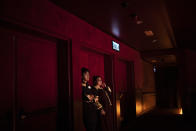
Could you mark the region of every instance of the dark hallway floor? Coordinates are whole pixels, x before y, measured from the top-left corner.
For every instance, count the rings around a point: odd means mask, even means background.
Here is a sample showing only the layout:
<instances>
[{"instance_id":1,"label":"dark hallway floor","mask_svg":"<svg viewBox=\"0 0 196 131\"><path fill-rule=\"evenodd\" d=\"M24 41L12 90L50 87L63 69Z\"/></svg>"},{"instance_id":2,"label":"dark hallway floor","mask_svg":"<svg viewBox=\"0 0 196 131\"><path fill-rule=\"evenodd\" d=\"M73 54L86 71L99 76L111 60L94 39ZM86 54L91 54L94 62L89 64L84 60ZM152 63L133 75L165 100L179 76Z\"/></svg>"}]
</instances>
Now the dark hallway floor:
<instances>
[{"instance_id":1,"label":"dark hallway floor","mask_svg":"<svg viewBox=\"0 0 196 131\"><path fill-rule=\"evenodd\" d=\"M127 131L164 131L196 131L196 126L193 121L186 119L181 115L178 115L173 113L169 110L163 110L157 109L140 117L134 122L133 123L128 125L126 129L122 129L120 130Z\"/></svg>"}]
</instances>

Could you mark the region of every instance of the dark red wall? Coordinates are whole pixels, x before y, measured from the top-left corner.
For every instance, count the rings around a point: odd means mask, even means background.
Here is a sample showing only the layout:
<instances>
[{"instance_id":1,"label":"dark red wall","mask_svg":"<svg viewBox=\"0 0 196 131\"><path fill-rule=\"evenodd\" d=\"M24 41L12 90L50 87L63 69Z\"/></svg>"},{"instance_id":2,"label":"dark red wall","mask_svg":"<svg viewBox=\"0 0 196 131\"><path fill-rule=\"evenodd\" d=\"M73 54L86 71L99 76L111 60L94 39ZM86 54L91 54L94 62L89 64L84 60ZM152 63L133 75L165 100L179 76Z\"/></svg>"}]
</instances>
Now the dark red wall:
<instances>
[{"instance_id":1,"label":"dark red wall","mask_svg":"<svg viewBox=\"0 0 196 131\"><path fill-rule=\"evenodd\" d=\"M80 68L84 66L89 67L93 67L93 64L99 63L99 69L91 68L93 74L98 74L104 76L103 56L98 53L104 53L107 54L112 55L116 58L122 58L127 61L134 61L135 81L135 86L142 89L143 78L143 74L142 63L139 52L127 46L123 43L94 27L90 25L86 22L58 7L52 3L45 0L27 0L29 1L21 0L2 0L0 3L0 19L4 21L31 29L43 32L60 39L71 39L72 43L72 47L73 83L73 88L74 106L75 118L79 117L77 121L81 121L81 108L79 108L81 104L81 87L80 83L81 79L81 75ZM114 40L120 44L120 52L112 51L112 40ZM87 52L83 50L84 48L93 50L99 52L97 53ZM96 62L92 64L91 59L95 59ZM83 61L80 59L84 57ZM77 126L80 128L81 124Z\"/></svg>"}]
</instances>

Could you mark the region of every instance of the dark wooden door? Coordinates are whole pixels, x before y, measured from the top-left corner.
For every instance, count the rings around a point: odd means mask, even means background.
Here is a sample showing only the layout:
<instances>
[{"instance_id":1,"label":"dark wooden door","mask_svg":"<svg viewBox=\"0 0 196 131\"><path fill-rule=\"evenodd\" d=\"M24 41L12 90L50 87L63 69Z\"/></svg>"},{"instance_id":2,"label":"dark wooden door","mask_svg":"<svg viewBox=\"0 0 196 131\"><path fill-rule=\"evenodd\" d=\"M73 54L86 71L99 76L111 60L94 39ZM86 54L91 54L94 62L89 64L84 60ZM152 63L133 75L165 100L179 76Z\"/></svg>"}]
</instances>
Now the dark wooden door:
<instances>
[{"instance_id":1,"label":"dark wooden door","mask_svg":"<svg viewBox=\"0 0 196 131\"><path fill-rule=\"evenodd\" d=\"M16 62L17 60L16 69L16 73L17 71L16 77L17 81L16 85L17 117L17 131L56 131L57 109L57 50L55 42L31 36L21 35L16 35Z\"/></svg>"}]
</instances>

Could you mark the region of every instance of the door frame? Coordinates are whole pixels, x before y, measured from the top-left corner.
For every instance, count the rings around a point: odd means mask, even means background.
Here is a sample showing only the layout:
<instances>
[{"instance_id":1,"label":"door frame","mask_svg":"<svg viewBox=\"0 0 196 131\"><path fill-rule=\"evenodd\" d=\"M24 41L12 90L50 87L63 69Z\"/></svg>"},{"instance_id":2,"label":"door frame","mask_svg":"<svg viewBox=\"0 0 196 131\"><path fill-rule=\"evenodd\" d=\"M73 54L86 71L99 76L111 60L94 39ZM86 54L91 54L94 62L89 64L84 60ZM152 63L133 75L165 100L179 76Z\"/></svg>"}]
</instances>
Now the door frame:
<instances>
[{"instance_id":1,"label":"door frame","mask_svg":"<svg viewBox=\"0 0 196 131\"><path fill-rule=\"evenodd\" d=\"M128 82L127 86L131 88L127 88L130 95L131 96L129 100L131 104L130 105L131 111L129 113L130 118L129 116L128 122L135 121L136 117L136 100L135 95L136 97L135 82L135 78L134 61L132 60L127 59L129 58L122 57L114 53L115 52L105 50L100 48L96 48L92 46L87 43L83 43L85 44L81 46L80 49L83 49L88 51L92 51L96 53L104 55L105 56L103 57L108 56L112 59L111 65L112 71L112 79L111 77L113 90L112 95L112 100L113 108L112 106L113 112L113 130L115 131L119 130L117 128L117 118L116 101L116 75L117 75L115 71L116 67L116 61L119 60L125 61L127 64L127 69L129 73L128 74Z\"/></svg>"},{"instance_id":2,"label":"door frame","mask_svg":"<svg viewBox=\"0 0 196 131\"><path fill-rule=\"evenodd\" d=\"M59 120L63 121L68 124L61 129L57 129L57 131L65 130L72 131L73 127L73 96L72 89L73 84L72 75L72 41L66 37L61 35L42 30L37 27L29 25L16 23L15 21L8 21L0 20L0 27L1 27L3 31L9 32L13 37L12 49L13 53L13 74L14 79L13 82L13 106L12 113L13 115L12 120L13 118L12 127L13 125L12 131L16 131L17 122L18 118L17 113L17 98L16 94L17 84L17 68L16 64L17 60L16 53L16 38L15 40L16 35L27 35L48 40L53 40L56 42L57 48L57 74L57 78L62 77L63 77L63 75L59 75L59 64L60 64L59 60L63 59L58 55L63 52L61 51L66 51L64 55L66 55L66 62L61 63L65 65L65 63L67 64L66 68L62 69L63 70L67 72L66 79L63 84L65 85L63 90L65 90L64 94L60 94L63 96L67 96L63 98L57 98L57 107L59 107L59 101L66 103L68 103L69 104L63 107L66 108L68 112L65 117L69 119L68 123L62 119ZM57 80L57 84L58 90L63 87L58 87L60 86L58 85L62 85L61 81ZM59 112L63 114L65 114L65 110L64 112ZM63 47L62 50L59 48ZM59 113L58 110L57 113ZM57 96L58 97L59 93Z\"/></svg>"},{"instance_id":3,"label":"door frame","mask_svg":"<svg viewBox=\"0 0 196 131\"><path fill-rule=\"evenodd\" d=\"M109 86L112 86L112 95L111 93L112 99L111 97L112 104L113 120L113 126L112 124L113 131L116 131L116 122L115 118L116 120L115 111L116 113L115 104L116 101L115 96L115 89L114 74L114 60L115 54L113 52L109 52L105 50L98 48L96 48L87 44L83 45L80 48L80 50L84 50L97 53L98 54L103 55L104 57L104 63L106 59L109 59L111 62L111 79L109 80L110 82L108 83L112 84ZM105 75L105 63L104 65L104 77Z\"/></svg>"},{"instance_id":4,"label":"door frame","mask_svg":"<svg viewBox=\"0 0 196 131\"><path fill-rule=\"evenodd\" d=\"M117 61L122 61L126 63L127 67L127 72L128 70L127 77L127 86L128 96L130 96L128 100L130 103L129 109L130 111L128 115L126 124L128 124L136 119L136 100L135 96L136 98L135 82L135 76L134 65L134 61L126 59L126 58L118 56L114 56L114 58L113 58L115 62L114 66L115 64L116 66ZM116 101L116 93L114 94L115 96L115 121L116 125L115 129L118 130L117 125L117 118ZM115 83L115 88L117 85L117 81L116 83L117 75L115 71L114 73ZM116 67L114 67L114 70L116 70Z\"/></svg>"},{"instance_id":5,"label":"door frame","mask_svg":"<svg viewBox=\"0 0 196 131\"><path fill-rule=\"evenodd\" d=\"M73 89L72 64L72 42L71 40L63 41L65 40L60 40L57 42L58 62L58 94L60 94L58 97L58 115L57 126L58 130L56 131L63 131L67 130L68 131L72 131L73 127ZM67 71L67 75L66 73ZM69 88L66 88L67 87ZM63 116L65 117L62 117Z\"/></svg>"}]
</instances>

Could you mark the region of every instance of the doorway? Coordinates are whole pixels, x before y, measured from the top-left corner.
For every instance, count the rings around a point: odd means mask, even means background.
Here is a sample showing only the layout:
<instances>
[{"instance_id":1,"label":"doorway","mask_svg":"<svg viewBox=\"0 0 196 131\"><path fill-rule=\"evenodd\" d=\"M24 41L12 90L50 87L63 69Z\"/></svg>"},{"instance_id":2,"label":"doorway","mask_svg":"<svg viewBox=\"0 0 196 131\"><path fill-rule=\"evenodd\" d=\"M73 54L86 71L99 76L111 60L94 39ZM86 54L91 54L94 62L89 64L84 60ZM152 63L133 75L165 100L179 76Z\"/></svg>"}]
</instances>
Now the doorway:
<instances>
[{"instance_id":1,"label":"doorway","mask_svg":"<svg viewBox=\"0 0 196 131\"><path fill-rule=\"evenodd\" d=\"M178 108L178 89L177 85L178 79L178 70L176 66L170 66L166 67L160 67L160 68L155 74L156 81L157 99L157 106L160 108L169 108L173 109Z\"/></svg>"},{"instance_id":2,"label":"doorway","mask_svg":"<svg viewBox=\"0 0 196 131\"><path fill-rule=\"evenodd\" d=\"M69 101L72 99L65 99L69 96L70 82L70 72L68 72L70 67L66 66L62 66L62 63L69 65L68 52L69 51L68 44L64 40L64 48L59 49L59 45L62 44L62 40L59 44L59 40L52 37L37 34L32 34L28 32L22 33L10 29L0 28L0 39L2 47L1 50L1 59L3 64L1 64L1 70L4 72L0 74L2 86L0 88L1 88L0 103L1 107L0 120L0 130L9 131L41 131L45 130L49 131L53 131L70 129L71 124L64 120L70 117L66 111L70 112ZM66 74L60 74L60 70L66 71ZM65 53L64 56L60 55L62 49ZM65 126L62 126L58 123L63 123ZM66 110L62 111L63 106ZM59 79L63 80L64 82L60 81ZM63 93L58 93L63 91Z\"/></svg>"},{"instance_id":3,"label":"doorway","mask_svg":"<svg viewBox=\"0 0 196 131\"><path fill-rule=\"evenodd\" d=\"M80 55L80 59L79 57L80 63L79 61L80 65L79 67L80 69L83 67L88 68L90 72L90 85L92 85L92 78L94 75L98 75L102 77L103 81L111 88L112 92L111 96L110 94L111 103L113 103L115 100L113 96L115 91L114 91L113 72L113 56L104 52L99 51L101 50L96 50L84 47L81 47L79 55ZM82 119L82 110L81 106L76 110L80 110L80 114L79 111L74 111L79 115L76 115L81 117L76 119L78 120L74 122L78 125L76 130L80 129L78 128L85 130L84 127ZM109 126L110 124L109 131L114 131L115 126L114 115L114 104L112 104L112 108L111 106L112 111L108 113L109 117L110 117L110 121ZM79 107L78 105L77 107ZM78 124L79 123L81 124Z\"/></svg>"},{"instance_id":4,"label":"doorway","mask_svg":"<svg viewBox=\"0 0 196 131\"><path fill-rule=\"evenodd\" d=\"M116 68L115 66L116 74L116 104L117 128L118 130L122 130L124 126L130 122L130 121L135 119L136 117L136 110L135 99L135 95L134 76L134 66L133 62L130 62L123 59L117 59L116 62Z\"/></svg>"}]
</instances>

